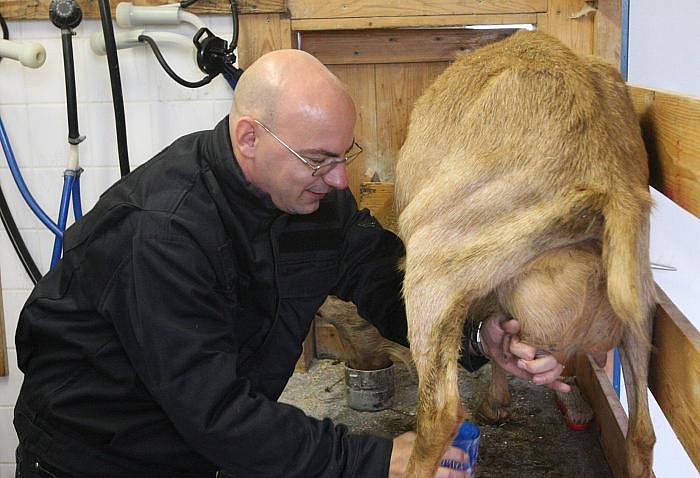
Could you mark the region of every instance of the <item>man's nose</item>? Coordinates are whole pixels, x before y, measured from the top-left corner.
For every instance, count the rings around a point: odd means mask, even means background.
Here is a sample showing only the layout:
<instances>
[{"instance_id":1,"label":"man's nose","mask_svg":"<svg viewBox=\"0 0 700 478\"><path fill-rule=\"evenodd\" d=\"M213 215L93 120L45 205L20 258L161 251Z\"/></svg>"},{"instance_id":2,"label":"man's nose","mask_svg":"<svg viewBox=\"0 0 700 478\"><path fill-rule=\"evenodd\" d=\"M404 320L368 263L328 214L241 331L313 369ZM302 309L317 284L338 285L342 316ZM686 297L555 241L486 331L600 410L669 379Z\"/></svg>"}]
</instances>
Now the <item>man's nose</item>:
<instances>
[{"instance_id":1,"label":"man's nose","mask_svg":"<svg viewBox=\"0 0 700 478\"><path fill-rule=\"evenodd\" d=\"M327 173L323 177L324 182L328 185L334 188L339 189L345 189L348 185L348 180L347 167L345 163L340 163L335 166Z\"/></svg>"}]
</instances>

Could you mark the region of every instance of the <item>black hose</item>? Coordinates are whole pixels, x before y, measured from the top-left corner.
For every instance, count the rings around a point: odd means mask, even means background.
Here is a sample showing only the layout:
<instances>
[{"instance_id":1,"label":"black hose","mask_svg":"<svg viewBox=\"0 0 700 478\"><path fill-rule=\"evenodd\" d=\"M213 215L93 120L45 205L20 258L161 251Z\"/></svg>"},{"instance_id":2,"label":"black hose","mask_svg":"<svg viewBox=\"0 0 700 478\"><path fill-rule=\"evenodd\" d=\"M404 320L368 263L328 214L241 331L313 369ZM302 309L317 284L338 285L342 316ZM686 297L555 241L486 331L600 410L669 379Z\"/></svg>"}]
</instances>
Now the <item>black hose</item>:
<instances>
[{"instance_id":1,"label":"black hose","mask_svg":"<svg viewBox=\"0 0 700 478\"><path fill-rule=\"evenodd\" d=\"M239 25L237 9L237 0L230 0L231 14L232 19L233 27L232 39L230 43L230 50L232 51L236 48L238 40ZM190 7L200 0L184 0L180 2L180 7L184 9Z\"/></svg>"},{"instance_id":2,"label":"black hose","mask_svg":"<svg viewBox=\"0 0 700 478\"><path fill-rule=\"evenodd\" d=\"M12 244L25 270L34 284L35 284L43 277L32 257L23 240L11 213L2 189L0 187L0 217Z\"/></svg>"},{"instance_id":3,"label":"black hose","mask_svg":"<svg viewBox=\"0 0 700 478\"><path fill-rule=\"evenodd\" d=\"M0 12L0 27L2 30L2 37L5 41L9 39L9 31L8 26L4 18ZM0 61L2 61L3 57L0 57Z\"/></svg>"},{"instance_id":4,"label":"black hose","mask_svg":"<svg viewBox=\"0 0 700 478\"><path fill-rule=\"evenodd\" d=\"M230 43L229 47L232 52L237 46L238 39L239 33L239 25L237 9L237 0L230 0L231 7L231 11L233 27L232 39Z\"/></svg>"},{"instance_id":5,"label":"black hose","mask_svg":"<svg viewBox=\"0 0 700 478\"><path fill-rule=\"evenodd\" d=\"M0 188L0 219L19 258L25 270L35 285L42 276L23 240L20 232L14 220L1 187ZM0 26L2 30L2 38L9 41L9 31L7 23L0 13Z\"/></svg>"},{"instance_id":6,"label":"black hose","mask_svg":"<svg viewBox=\"0 0 700 478\"><path fill-rule=\"evenodd\" d=\"M114 110L120 170L122 178L130 172L126 132L126 124L123 99L116 44L115 40L110 7L109 0L99 0L100 14L110 76L112 95Z\"/></svg>"},{"instance_id":7,"label":"black hose","mask_svg":"<svg viewBox=\"0 0 700 478\"><path fill-rule=\"evenodd\" d=\"M191 82L184 79L177 75L167 63L155 41L150 37L146 35L140 35L138 38L139 42L145 42L150 46L158 61L167 74L175 81L181 85L190 88L198 88L211 82L216 75L208 75L201 80L196 82Z\"/></svg>"},{"instance_id":8,"label":"black hose","mask_svg":"<svg viewBox=\"0 0 700 478\"><path fill-rule=\"evenodd\" d=\"M64 67L65 83L66 92L69 141L72 144L78 144L80 141L80 137L78 125L77 99L73 49L72 42L73 31L70 29L62 29L62 40Z\"/></svg>"}]
</instances>

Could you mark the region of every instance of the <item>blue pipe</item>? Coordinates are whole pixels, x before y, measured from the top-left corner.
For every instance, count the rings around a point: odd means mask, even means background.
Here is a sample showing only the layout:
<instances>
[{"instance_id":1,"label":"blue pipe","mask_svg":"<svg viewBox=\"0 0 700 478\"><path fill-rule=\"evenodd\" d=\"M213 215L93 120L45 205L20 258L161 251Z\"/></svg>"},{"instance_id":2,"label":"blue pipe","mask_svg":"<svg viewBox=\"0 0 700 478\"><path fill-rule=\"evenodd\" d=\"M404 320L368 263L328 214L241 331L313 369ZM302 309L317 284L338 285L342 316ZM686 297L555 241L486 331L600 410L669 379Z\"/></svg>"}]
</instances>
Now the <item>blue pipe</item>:
<instances>
[{"instance_id":1,"label":"blue pipe","mask_svg":"<svg viewBox=\"0 0 700 478\"><path fill-rule=\"evenodd\" d=\"M49 217L41 208L30 193L21 175L4 126L0 117L0 141L14 180L25 201L42 223L54 233L58 236L62 236L62 230Z\"/></svg>"},{"instance_id":2,"label":"blue pipe","mask_svg":"<svg viewBox=\"0 0 700 478\"><path fill-rule=\"evenodd\" d=\"M621 15L621 41L620 64L620 71L623 78L626 82L628 80L629 34L629 20L630 4L629 0L622 0ZM619 399L621 392L621 368L619 351L616 347L614 351L613 372L613 387Z\"/></svg>"},{"instance_id":3,"label":"blue pipe","mask_svg":"<svg viewBox=\"0 0 700 478\"><path fill-rule=\"evenodd\" d=\"M73 185L75 180L75 176L71 174L64 174L64 182L60 205L58 227L64 232L67 223L68 209L69 209L70 199L73 189ZM63 236L62 235L56 235L53 249L51 263L51 269L60 260L62 252Z\"/></svg>"},{"instance_id":4,"label":"blue pipe","mask_svg":"<svg viewBox=\"0 0 700 478\"><path fill-rule=\"evenodd\" d=\"M73 210L74 214L74 218L76 221L81 218L83 214L81 205L80 182L80 178L79 173L76 174L72 189Z\"/></svg>"}]
</instances>

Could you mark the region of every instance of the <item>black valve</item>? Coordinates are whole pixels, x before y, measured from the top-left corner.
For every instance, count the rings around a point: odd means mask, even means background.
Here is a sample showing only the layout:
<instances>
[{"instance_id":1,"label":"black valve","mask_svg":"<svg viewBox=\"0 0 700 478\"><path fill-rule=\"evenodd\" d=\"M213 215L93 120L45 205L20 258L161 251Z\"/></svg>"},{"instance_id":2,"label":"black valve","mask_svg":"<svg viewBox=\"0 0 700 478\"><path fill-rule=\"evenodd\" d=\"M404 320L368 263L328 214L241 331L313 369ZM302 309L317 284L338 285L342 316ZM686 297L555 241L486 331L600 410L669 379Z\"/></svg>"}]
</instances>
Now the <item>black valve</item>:
<instances>
[{"instance_id":1,"label":"black valve","mask_svg":"<svg viewBox=\"0 0 700 478\"><path fill-rule=\"evenodd\" d=\"M71 29L77 27L80 23L82 19L82 10L75 0L52 0L49 7L49 16L53 24L57 27L63 29Z\"/></svg>"},{"instance_id":2,"label":"black valve","mask_svg":"<svg viewBox=\"0 0 700 478\"><path fill-rule=\"evenodd\" d=\"M210 75L223 74L230 81L236 82L243 72L234 66L236 59L233 48L229 48L228 41L216 36L207 28L201 28L192 39L197 49L197 64L202 71Z\"/></svg>"}]
</instances>

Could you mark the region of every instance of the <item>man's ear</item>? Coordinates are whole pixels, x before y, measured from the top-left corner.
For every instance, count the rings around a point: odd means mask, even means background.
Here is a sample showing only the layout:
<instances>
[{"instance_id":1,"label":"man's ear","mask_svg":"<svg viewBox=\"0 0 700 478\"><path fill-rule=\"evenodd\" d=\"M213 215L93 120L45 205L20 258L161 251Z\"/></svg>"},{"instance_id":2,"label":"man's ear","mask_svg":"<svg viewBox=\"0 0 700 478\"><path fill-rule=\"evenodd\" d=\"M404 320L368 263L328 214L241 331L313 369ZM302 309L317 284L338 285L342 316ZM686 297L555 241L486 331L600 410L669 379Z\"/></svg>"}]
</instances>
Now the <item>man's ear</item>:
<instances>
[{"instance_id":1,"label":"man's ear","mask_svg":"<svg viewBox=\"0 0 700 478\"><path fill-rule=\"evenodd\" d=\"M240 153L246 158L253 158L256 153L256 149L258 145L259 139L257 135L253 119L247 116L240 117L232 129L232 141Z\"/></svg>"}]
</instances>

